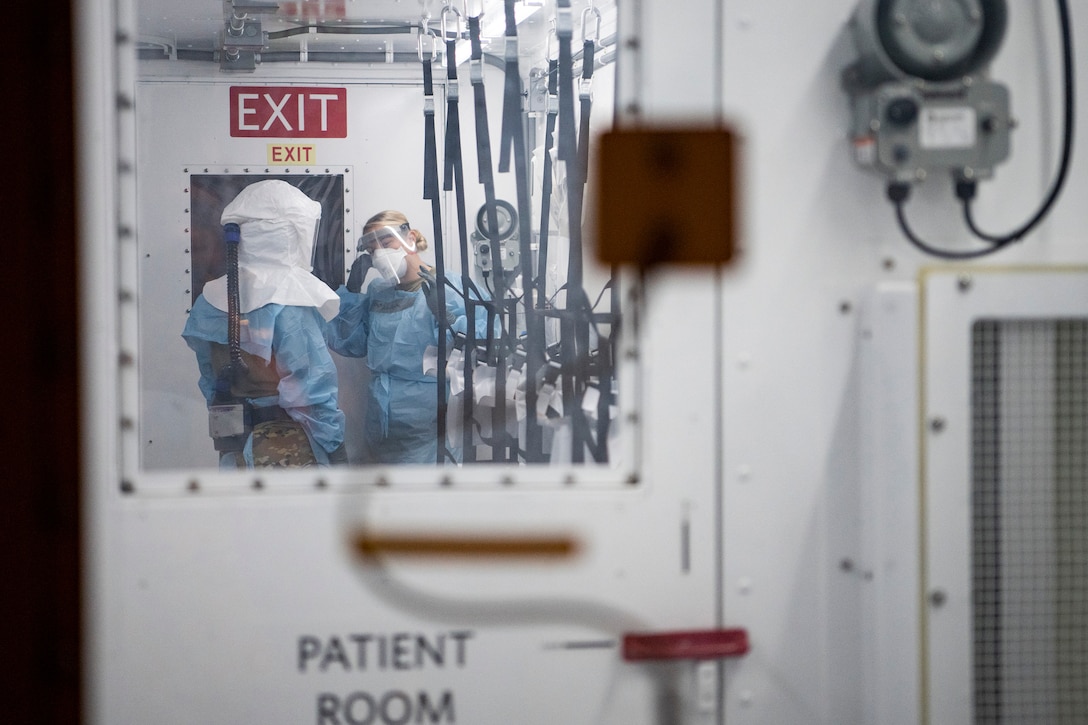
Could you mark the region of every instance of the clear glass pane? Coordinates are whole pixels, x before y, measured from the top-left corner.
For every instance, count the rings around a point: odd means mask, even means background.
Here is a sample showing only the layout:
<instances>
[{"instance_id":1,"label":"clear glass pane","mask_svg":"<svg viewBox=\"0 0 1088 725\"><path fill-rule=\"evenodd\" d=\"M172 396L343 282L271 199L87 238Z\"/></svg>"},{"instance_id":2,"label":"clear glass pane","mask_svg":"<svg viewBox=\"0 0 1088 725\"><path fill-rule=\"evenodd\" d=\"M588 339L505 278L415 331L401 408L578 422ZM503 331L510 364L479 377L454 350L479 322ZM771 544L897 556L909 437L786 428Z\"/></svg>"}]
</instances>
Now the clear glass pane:
<instances>
[{"instance_id":1,"label":"clear glass pane","mask_svg":"<svg viewBox=\"0 0 1088 725\"><path fill-rule=\"evenodd\" d=\"M591 138L611 125L616 17L614 3L500 2L481 3L479 59L470 59L475 28L459 6L425 3L304 1L236 13L229 3L207 3L207 12L164 0L138 0L139 56L136 66L136 202L138 266L138 461L144 472L264 466L503 463L615 465L619 460L621 370L617 364L621 279L595 262L583 229ZM403 236L396 245L365 244L364 233L388 227ZM507 8L516 22L517 54L507 32ZM237 251L237 283L231 271L231 244Z\"/></svg>"}]
</instances>

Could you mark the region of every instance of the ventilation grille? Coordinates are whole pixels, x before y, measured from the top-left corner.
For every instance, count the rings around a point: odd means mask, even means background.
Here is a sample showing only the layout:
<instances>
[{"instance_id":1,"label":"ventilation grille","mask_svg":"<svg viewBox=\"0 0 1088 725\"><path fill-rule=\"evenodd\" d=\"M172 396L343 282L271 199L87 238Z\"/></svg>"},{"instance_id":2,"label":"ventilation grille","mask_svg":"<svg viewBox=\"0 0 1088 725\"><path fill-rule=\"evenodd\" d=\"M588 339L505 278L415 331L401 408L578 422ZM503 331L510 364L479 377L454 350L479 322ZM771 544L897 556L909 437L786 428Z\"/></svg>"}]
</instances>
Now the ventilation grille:
<instances>
[{"instance_id":1,"label":"ventilation grille","mask_svg":"<svg viewBox=\"0 0 1088 725\"><path fill-rule=\"evenodd\" d=\"M972 516L973 668L974 723L978 725L1067 725L1088 723L1088 320L983 320L973 328L972 412L973 416Z\"/></svg>"}]
</instances>

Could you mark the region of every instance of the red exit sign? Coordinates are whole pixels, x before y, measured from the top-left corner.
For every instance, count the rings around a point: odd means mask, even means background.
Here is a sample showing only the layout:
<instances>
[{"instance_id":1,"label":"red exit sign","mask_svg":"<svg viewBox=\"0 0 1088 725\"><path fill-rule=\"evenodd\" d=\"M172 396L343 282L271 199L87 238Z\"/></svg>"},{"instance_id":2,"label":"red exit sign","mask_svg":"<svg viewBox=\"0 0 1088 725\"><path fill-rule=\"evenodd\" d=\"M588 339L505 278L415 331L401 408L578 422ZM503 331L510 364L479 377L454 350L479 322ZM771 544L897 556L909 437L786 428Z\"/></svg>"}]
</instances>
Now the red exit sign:
<instances>
[{"instance_id":1,"label":"red exit sign","mask_svg":"<svg viewBox=\"0 0 1088 725\"><path fill-rule=\"evenodd\" d=\"M235 137L319 138L347 138L347 88L279 86L231 86L230 91L230 136Z\"/></svg>"}]
</instances>

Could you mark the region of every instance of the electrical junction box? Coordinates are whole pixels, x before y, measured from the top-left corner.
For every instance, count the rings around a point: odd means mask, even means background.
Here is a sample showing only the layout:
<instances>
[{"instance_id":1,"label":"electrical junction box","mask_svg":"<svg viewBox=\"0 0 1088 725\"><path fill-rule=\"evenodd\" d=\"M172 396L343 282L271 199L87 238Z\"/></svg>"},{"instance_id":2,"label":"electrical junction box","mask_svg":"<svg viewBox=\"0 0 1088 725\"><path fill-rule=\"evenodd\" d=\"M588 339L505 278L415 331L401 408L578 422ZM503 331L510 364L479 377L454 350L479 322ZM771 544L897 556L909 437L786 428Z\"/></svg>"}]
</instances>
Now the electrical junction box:
<instances>
[{"instance_id":1,"label":"electrical junction box","mask_svg":"<svg viewBox=\"0 0 1088 725\"><path fill-rule=\"evenodd\" d=\"M851 135L857 161L898 182L922 181L932 172L951 172L955 178L971 180L991 177L994 166L1008 158L1011 123L1008 88L987 78L988 65L1000 48L1008 24L1005 0L860 0L849 23L858 57L842 71L842 85L849 95L852 121Z\"/></svg>"},{"instance_id":2,"label":"electrical junction box","mask_svg":"<svg viewBox=\"0 0 1088 725\"><path fill-rule=\"evenodd\" d=\"M947 171L969 179L992 177L993 167L1009 156L1011 127L1008 90L1004 85L989 81L975 80L956 88L928 87L924 84L907 81L884 83L874 90L852 96L852 137L856 161L863 166L872 168L897 181L909 182L923 180L929 173Z\"/></svg>"}]
</instances>

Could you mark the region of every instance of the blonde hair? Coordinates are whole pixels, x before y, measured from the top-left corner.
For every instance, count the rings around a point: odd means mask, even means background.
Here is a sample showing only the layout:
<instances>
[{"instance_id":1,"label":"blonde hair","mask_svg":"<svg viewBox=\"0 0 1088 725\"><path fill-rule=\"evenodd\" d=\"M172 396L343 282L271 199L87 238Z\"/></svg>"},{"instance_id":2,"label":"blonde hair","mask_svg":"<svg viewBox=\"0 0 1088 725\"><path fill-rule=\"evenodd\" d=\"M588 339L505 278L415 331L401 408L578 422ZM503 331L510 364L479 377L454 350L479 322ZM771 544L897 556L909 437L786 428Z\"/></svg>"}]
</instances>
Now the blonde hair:
<instances>
[{"instance_id":1,"label":"blonde hair","mask_svg":"<svg viewBox=\"0 0 1088 725\"><path fill-rule=\"evenodd\" d=\"M388 225L397 227L406 226L416 235L416 251L425 251L428 247L428 242L425 236L418 230L411 227L405 214L395 210L386 210L378 213L369 218L365 224L363 229L363 233L374 230L378 227Z\"/></svg>"}]
</instances>

